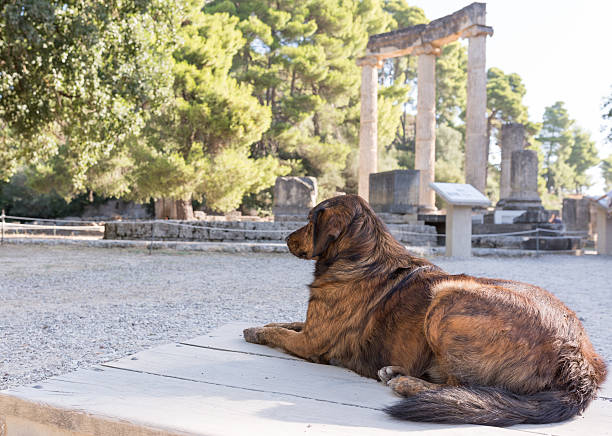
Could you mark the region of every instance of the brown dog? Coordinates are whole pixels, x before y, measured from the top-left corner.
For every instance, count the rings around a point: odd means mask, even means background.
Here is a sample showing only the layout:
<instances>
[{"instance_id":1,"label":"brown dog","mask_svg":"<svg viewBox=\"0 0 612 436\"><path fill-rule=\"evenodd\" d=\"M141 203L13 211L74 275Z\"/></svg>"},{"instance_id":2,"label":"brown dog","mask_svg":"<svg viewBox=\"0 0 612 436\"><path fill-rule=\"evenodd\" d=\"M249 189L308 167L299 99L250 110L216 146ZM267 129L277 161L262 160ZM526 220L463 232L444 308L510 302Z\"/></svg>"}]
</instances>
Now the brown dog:
<instances>
[{"instance_id":1,"label":"brown dog","mask_svg":"<svg viewBox=\"0 0 612 436\"><path fill-rule=\"evenodd\" d=\"M358 196L347 195L326 200L311 210L308 224L287 238L289 250L300 258L317 259L305 323L278 324L246 329L244 335L247 341L276 347L313 362L336 363L367 377L379 377L406 399L386 410L390 415L409 420L454 423L469 423L505 426L521 423L547 423L565 420L584 410L595 395L606 374L605 363L595 352L581 324L575 315L550 293L536 286L510 281L448 274L424 259L412 256L389 234L384 225L366 203Z\"/></svg>"}]
</instances>

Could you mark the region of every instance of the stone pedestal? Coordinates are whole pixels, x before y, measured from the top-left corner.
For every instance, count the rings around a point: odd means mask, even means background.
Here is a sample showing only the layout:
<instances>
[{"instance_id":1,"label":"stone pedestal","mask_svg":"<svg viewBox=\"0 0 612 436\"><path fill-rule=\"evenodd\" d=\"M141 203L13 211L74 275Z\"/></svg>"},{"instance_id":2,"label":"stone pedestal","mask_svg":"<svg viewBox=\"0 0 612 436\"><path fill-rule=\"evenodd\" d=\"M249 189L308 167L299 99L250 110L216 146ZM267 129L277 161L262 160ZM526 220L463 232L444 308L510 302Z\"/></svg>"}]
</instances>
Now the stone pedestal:
<instances>
[{"instance_id":1,"label":"stone pedestal","mask_svg":"<svg viewBox=\"0 0 612 436\"><path fill-rule=\"evenodd\" d=\"M520 150L512 153L511 158L511 192L509 198L503 200L498 203L498 207L511 210L526 210L529 208L542 208L541 200L537 191L538 183L537 177L538 165L537 153L532 150Z\"/></svg>"},{"instance_id":2,"label":"stone pedestal","mask_svg":"<svg viewBox=\"0 0 612 436\"><path fill-rule=\"evenodd\" d=\"M513 152L523 150L525 138L525 128L522 124L516 123L511 123L502 125L501 136L501 165L500 188L500 199L506 199L510 197L511 193L511 157Z\"/></svg>"},{"instance_id":3,"label":"stone pedestal","mask_svg":"<svg viewBox=\"0 0 612 436\"><path fill-rule=\"evenodd\" d=\"M487 137L486 106L487 102L486 91L486 36L492 34L492 30L484 25L484 16L482 22L471 27L463 32L463 38L469 38L467 74L468 78L467 89L466 120L465 182L467 182L484 194L486 186L486 171L488 162L487 149Z\"/></svg>"},{"instance_id":4,"label":"stone pedestal","mask_svg":"<svg viewBox=\"0 0 612 436\"><path fill-rule=\"evenodd\" d=\"M359 137L359 167L358 194L363 198L367 200L369 197L369 175L377 171L377 98L378 76L377 70L380 66L379 61L375 58L364 58L359 60L358 64L362 69L361 95L360 130Z\"/></svg>"},{"instance_id":5,"label":"stone pedestal","mask_svg":"<svg viewBox=\"0 0 612 436\"><path fill-rule=\"evenodd\" d=\"M612 210L598 206L597 209L596 225L597 239L596 243L597 253L600 255L612 255Z\"/></svg>"},{"instance_id":6,"label":"stone pedestal","mask_svg":"<svg viewBox=\"0 0 612 436\"><path fill-rule=\"evenodd\" d=\"M466 258L471 256L472 218L472 207L455 205L448 204L447 208L446 225L446 245L445 256L452 257Z\"/></svg>"},{"instance_id":7,"label":"stone pedestal","mask_svg":"<svg viewBox=\"0 0 612 436\"><path fill-rule=\"evenodd\" d=\"M369 183L370 188L369 193L369 202L374 211L378 213L401 214L411 214L417 212L419 197L419 181L420 175L418 170L395 170L381 173L370 174Z\"/></svg>"},{"instance_id":8,"label":"stone pedestal","mask_svg":"<svg viewBox=\"0 0 612 436\"><path fill-rule=\"evenodd\" d=\"M413 54L418 56L417 82L418 90L416 123L415 156L415 169L420 171L419 204L425 212L435 211L435 193L430 187L430 183L435 181L435 130L436 126L435 113L435 66L436 56L440 53L440 49L427 44L415 49Z\"/></svg>"},{"instance_id":9,"label":"stone pedestal","mask_svg":"<svg viewBox=\"0 0 612 436\"><path fill-rule=\"evenodd\" d=\"M292 220L304 220L307 216L311 208L315 206L317 202L317 182L315 177L277 177L274 189L274 197L273 212L275 216L275 220L283 221Z\"/></svg>"},{"instance_id":10,"label":"stone pedestal","mask_svg":"<svg viewBox=\"0 0 612 436\"><path fill-rule=\"evenodd\" d=\"M444 183L432 183L431 186L442 198L447 204L446 227L445 231L446 235L446 256L453 257L467 257L471 256L472 217L472 209L475 207L488 207L491 203L483 194L474 187L468 184Z\"/></svg>"}]
</instances>

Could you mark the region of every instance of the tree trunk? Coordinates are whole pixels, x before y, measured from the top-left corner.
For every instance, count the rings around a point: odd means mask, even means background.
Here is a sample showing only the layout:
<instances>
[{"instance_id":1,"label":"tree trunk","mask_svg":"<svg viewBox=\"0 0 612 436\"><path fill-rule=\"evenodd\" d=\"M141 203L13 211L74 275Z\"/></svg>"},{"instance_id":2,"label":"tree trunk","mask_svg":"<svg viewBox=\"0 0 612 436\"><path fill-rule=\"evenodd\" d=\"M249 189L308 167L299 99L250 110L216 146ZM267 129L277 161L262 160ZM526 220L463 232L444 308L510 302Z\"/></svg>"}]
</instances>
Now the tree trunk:
<instances>
[{"instance_id":1,"label":"tree trunk","mask_svg":"<svg viewBox=\"0 0 612 436\"><path fill-rule=\"evenodd\" d=\"M155 218L158 219L187 220L194 220L194 215L191 200L189 199L185 200L169 198L163 198L155 201Z\"/></svg>"}]
</instances>

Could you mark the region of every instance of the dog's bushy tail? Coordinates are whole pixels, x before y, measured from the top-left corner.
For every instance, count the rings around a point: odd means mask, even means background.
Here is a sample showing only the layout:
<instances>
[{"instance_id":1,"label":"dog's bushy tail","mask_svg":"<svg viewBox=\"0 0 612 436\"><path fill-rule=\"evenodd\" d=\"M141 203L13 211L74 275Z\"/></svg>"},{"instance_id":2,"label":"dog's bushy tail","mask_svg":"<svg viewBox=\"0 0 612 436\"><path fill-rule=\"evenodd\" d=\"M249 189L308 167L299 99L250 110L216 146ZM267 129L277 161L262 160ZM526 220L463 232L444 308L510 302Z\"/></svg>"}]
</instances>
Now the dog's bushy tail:
<instances>
[{"instance_id":1,"label":"dog's bushy tail","mask_svg":"<svg viewBox=\"0 0 612 436\"><path fill-rule=\"evenodd\" d=\"M516 394L502 388L494 387L445 386L438 389L421 392L385 409L388 414L397 418L415 421L460 424L479 424L503 427L523 423L538 424L558 422L568 419L583 411L595 396L599 385L603 382L606 373L605 364L599 359L587 359L578 346L566 345L562 347L558 363L557 379L564 390L548 390L530 394Z\"/></svg>"},{"instance_id":2,"label":"dog's bushy tail","mask_svg":"<svg viewBox=\"0 0 612 436\"><path fill-rule=\"evenodd\" d=\"M437 390L429 390L404 399L399 403L384 409L389 414L397 418L414 421L459 424L477 424L497 426L503 427L521 423L548 423L566 420L578 413L581 409L579 405L570 401L559 391L549 391L541 392L531 395L518 395L499 388L491 387L444 387Z\"/></svg>"}]
</instances>

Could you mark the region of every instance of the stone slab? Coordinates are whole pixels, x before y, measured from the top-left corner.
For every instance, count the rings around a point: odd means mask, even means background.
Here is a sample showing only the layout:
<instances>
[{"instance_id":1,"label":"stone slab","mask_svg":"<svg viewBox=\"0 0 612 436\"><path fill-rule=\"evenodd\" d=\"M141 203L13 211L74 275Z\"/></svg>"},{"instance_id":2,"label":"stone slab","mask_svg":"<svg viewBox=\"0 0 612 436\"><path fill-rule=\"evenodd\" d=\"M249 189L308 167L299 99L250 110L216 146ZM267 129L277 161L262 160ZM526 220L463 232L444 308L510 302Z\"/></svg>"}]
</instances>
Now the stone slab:
<instances>
[{"instance_id":1,"label":"stone slab","mask_svg":"<svg viewBox=\"0 0 612 436\"><path fill-rule=\"evenodd\" d=\"M378 213L397 214L414 214L415 218L419 203L419 183L420 171L416 170L394 170L385 172L375 173L369 174L369 202L374 211Z\"/></svg>"},{"instance_id":2,"label":"stone slab","mask_svg":"<svg viewBox=\"0 0 612 436\"><path fill-rule=\"evenodd\" d=\"M430 184L431 188L442 197L444 201L455 206L473 206L471 207L481 206L485 207L491 205L490 200L470 184L446 183L435 182Z\"/></svg>"},{"instance_id":3,"label":"stone slab","mask_svg":"<svg viewBox=\"0 0 612 436\"><path fill-rule=\"evenodd\" d=\"M309 363L267 347L245 343L241 338L241 330L250 324L231 324L203 336L181 343L157 347L117 361L53 378L37 384L15 388L0 392L0 428L3 436L19 436L37 434L58 436L95 435L99 436L122 435L232 435L255 434L278 435L311 434L346 435L399 435L411 430L426 435L461 435L547 434L560 436L587 433L606 435L612 434L612 402L603 399L595 401L583 416L561 424L516 426L506 429L467 425L456 426L405 422L389 418L379 409L396 400L387 387L342 368Z\"/></svg>"}]
</instances>

